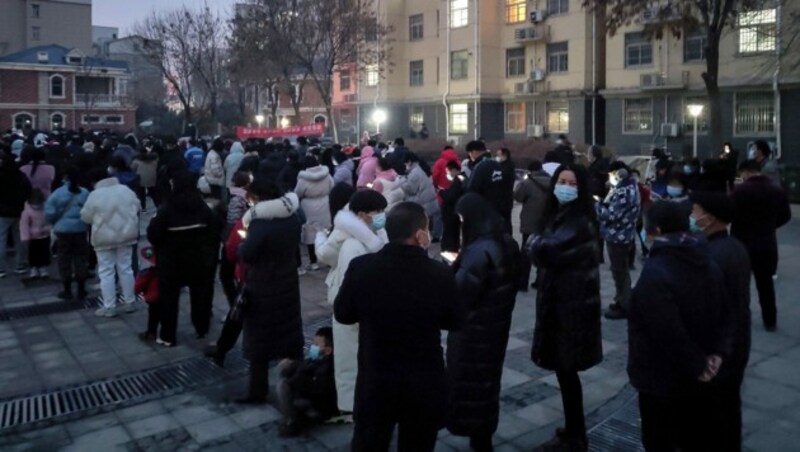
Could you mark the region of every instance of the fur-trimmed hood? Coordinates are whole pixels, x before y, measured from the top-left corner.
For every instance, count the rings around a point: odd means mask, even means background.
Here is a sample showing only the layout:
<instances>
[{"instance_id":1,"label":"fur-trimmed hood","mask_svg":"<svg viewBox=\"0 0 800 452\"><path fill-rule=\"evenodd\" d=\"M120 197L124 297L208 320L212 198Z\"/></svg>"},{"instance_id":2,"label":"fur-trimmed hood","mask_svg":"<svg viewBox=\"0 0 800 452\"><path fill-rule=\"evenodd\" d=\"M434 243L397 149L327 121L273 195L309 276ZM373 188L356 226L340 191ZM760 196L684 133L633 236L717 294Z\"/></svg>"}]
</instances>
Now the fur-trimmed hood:
<instances>
[{"instance_id":1,"label":"fur-trimmed hood","mask_svg":"<svg viewBox=\"0 0 800 452\"><path fill-rule=\"evenodd\" d=\"M355 239L362 243L370 253L379 251L384 245L384 241L363 222L356 214L349 210L349 204L337 214L334 219L334 232L338 230Z\"/></svg>"},{"instance_id":2,"label":"fur-trimmed hood","mask_svg":"<svg viewBox=\"0 0 800 452\"><path fill-rule=\"evenodd\" d=\"M299 208L299 200L297 195L290 192L281 197L281 198L259 202L245 213L242 219L245 228L249 227L250 222L254 219L264 219L287 218L296 213Z\"/></svg>"},{"instance_id":3,"label":"fur-trimmed hood","mask_svg":"<svg viewBox=\"0 0 800 452\"><path fill-rule=\"evenodd\" d=\"M315 182L320 181L324 179L330 175L329 169L325 166L320 165L311 167L301 171L298 173L298 177L305 180Z\"/></svg>"}]
</instances>

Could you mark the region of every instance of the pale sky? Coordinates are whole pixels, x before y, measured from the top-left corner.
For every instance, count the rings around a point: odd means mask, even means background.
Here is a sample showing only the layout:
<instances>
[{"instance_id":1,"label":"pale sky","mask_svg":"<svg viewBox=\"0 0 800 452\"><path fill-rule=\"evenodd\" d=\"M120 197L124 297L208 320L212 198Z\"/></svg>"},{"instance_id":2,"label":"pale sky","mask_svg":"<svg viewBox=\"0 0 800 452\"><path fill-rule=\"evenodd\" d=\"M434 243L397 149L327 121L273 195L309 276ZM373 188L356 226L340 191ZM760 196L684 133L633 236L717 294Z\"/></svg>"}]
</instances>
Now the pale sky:
<instances>
[{"instance_id":1,"label":"pale sky","mask_svg":"<svg viewBox=\"0 0 800 452\"><path fill-rule=\"evenodd\" d=\"M206 4L213 9L217 9L226 16L231 12L237 0L92 0L92 24L98 26L104 26L119 27L121 36L127 35L134 23L144 18L152 9L166 10L175 9L185 5L192 8L199 8Z\"/></svg>"}]
</instances>

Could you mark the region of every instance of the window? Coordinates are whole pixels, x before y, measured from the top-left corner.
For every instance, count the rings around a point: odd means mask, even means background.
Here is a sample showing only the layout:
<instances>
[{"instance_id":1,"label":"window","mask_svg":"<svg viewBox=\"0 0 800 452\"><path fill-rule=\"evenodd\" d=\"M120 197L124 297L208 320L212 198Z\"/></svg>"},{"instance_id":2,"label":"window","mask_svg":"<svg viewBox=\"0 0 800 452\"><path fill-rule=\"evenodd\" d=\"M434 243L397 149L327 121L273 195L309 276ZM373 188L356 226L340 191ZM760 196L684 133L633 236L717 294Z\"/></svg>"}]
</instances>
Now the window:
<instances>
[{"instance_id":1,"label":"window","mask_svg":"<svg viewBox=\"0 0 800 452\"><path fill-rule=\"evenodd\" d=\"M451 19L450 28L456 28L463 27L468 25L469 17L469 0L450 0L450 15Z\"/></svg>"},{"instance_id":2,"label":"window","mask_svg":"<svg viewBox=\"0 0 800 452\"><path fill-rule=\"evenodd\" d=\"M85 124L98 124L101 122L101 118L99 116L95 115L84 115L82 118L82 123Z\"/></svg>"},{"instance_id":3,"label":"window","mask_svg":"<svg viewBox=\"0 0 800 452\"><path fill-rule=\"evenodd\" d=\"M768 134L774 133L775 127L775 119L774 98L772 93L768 92L752 92L748 93L735 93L735 134L739 135Z\"/></svg>"},{"instance_id":4,"label":"window","mask_svg":"<svg viewBox=\"0 0 800 452\"><path fill-rule=\"evenodd\" d=\"M364 31L365 35L365 42L376 42L378 38L378 25L376 19L373 19L366 22Z\"/></svg>"},{"instance_id":5,"label":"window","mask_svg":"<svg viewBox=\"0 0 800 452\"><path fill-rule=\"evenodd\" d=\"M521 102L517 103L506 103L506 132L521 133L525 131L525 103Z\"/></svg>"},{"instance_id":6,"label":"window","mask_svg":"<svg viewBox=\"0 0 800 452\"><path fill-rule=\"evenodd\" d=\"M35 41L39 41L40 39L40 27L38 26L33 26L32 29L32 40Z\"/></svg>"},{"instance_id":7,"label":"window","mask_svg":"<svg viewBox=\"0 0 800 452\"><path fill-rule=\"evenodd\" d=\"M567 101L552 101L546 103L547 111L547 131L550 133L569 133L569 107Z\"/></svg>"},{"instance_id":8,"label":"window","mask_svg":"<svg viewBox=\"0 0 800 452\"><path fill-rule=\"evenodd\" d=\"M411 108L409 119L409 125L410 129L416 131L420 130L424 121L424 112L423 107L419 106L415 106Z\"/></svg>"},{"instance_id":9,"label":"window","mask_svg":"<svg viewBox=\"0 0 800 452\"><path fill-rule=\"evenodd\" d=\"M110 124L123 124L124 120L122 116L118 115L109 115L104 118L105 123Z\"/></svg>"},{"instance_id":10,"label":"window","mask_svg":"<svg viewBox=\"0 0 800 452\"><path fill-rule=\"evenodd\" d=\"M377 66L373 65L367 67L366 72L366 86L374 87L378 85L379 75Z\"/></svg>"},{"instance_id":11,"label":"window","mask_svg":"<svg viewBox=\"0 0 800 452\"><path fill-rule=\"evenodd\" d=\"M692 96L690 97L685 97L683 101L683 127L684 133L689 134L693 133L694 127L694 118L688 113L688 105L695 105L699 104L704 106L700 116L698 116L698 133L707 133L709 126L709 109L708 98L704 96Z\"/></svg>"},{"instance_id":12,"label":"window","mask_svg":"<svg viewBox=\"0 0 800 452\"><path fill-rule=\"evenodd\" d=\"M451 52L451 80L459 80L468 78L468 50L462 50L458 51Z\"/></svg>"},{"instance_id":13,"label":"window","mask_svg":"<svg viewBox=\"0 0 800 452\"><path fill-rule=\"evenodd\" d=\"M652 43L642 33L638 32L639 33L625 33L625 63L626 67L630 67L650 65L652 64L653 51L652 50Z\"/></svg>"},{"instance_id":14,"label":"window","mask_svg":"<svg viewBox=\"0 0 800 452\"><path fill-rule=\"evenodd\" d=\"M506 49L506 63L507 71L506 76L507 78L518 77L526 75L525 64L525 49L523 48Z\"/></svg>"},{"instance_id":15,"label":"window","mask_svg":"<svg viewBox=\"0 0 800 452\"><path fill-rule=\"evenodd\" d=\"M505 0L505 17L506 23L511 24L519 23L527 21L526 4L527 0Z\"/></svg>"},{"instance_id":16,"label":"window","mask_svg":"<svg viewBox=\"0 0 800 452\"><path fill-rule=\"evenodd\" d=\"M738 22L739 29L738 32L739 43L738 45L740 53L752 53L772 51L776 49L776 9L769 9L760 11L744 12L739 15Z\"/></svg>"},{"instance_id":17,"label":"window","mask_svg":"<svg viewBox=\"0 0 800 452\"><path fill-rule=\"evenodd\" d=\"M65 98L64 77L60 75L54 75L50 77L50 97L55 98Z\"/></svg>"},{"instance_id":18,"label":"window","mask_svg":"<svg viewBox=\"0 0 800 452\"><path fill-rule=\"evenodd\" d=\"M345 71L340 71L340 91L344 92L351 90L351 75L349 70Z\"/></svg>"},{"instance_id":19,"label":"window","mask_svg":"<svg viewBox=\"0 0 800 452\"><path fill-rule=\"evenodd\" d=\"M417 14L409 17L409 40L412 41L420 40L424 38L424 18L423 14Z\"/></svg>"},{"instance_id":20,"label":"window","mask_svg":"<svg viewBox=\"0 0 800 452\"><path fill-rule=\"evenodd\" d=\"M63 115L59 113L54 113L56 114L51 115L51 127L52 129L56 129L64 127L65 121L64 122L64 117Z\"/></svg>"},{"instance_id":21,"label":"window","mask_svg":"<svg viewBox=\"0 0 800 452\"><path fill-rule=\"evenodd\" d=\"M468 104L454 104L450 106L450 132L454 134L466 134L468 131Z\"/></svg>"},{"instance_id":22,"label":"window","mask_svg":"<svg viewBox=\"0 0 800 452\"><path fill-rule=\"evenodd\" d=\"M700 34L696 34L692 35L685 35L684 44L684 62L705 61L705 50L707 46L707 36Z\"/></svg>"},{"instance_id":23,"label":"window","mask_svg":"<svg viewBox=\"0 0 800 452\"><path fill-rule=\"evenodd\" d=\"M411 61L409 65L409 70L410 78L409 82L410 86L422 86L424 83L424 75L423 70L424 66L423 64L423 60L418 60L414 61Z\"/></svg>"},{"instance_id":24,"label":"window","mask_svg":"<svg viewBox=\"0 0 800 452\"><path fill-rule=\"evenodd\" d=\"M630 134L645 134L652 133L653 125L652 98L639 98L637 99L624 99L624 119L623 132Z\"/></svg>"},{"instance_id":25,"label":"window","mask_svg":"<svg viewBox=\"0 0 800 452\"><path fill-rule=\"evenodd\" d=\"M38 4L33 4L31 5L32 9L32 17L35 18L39 18L41 10L40 9L40 5Z\"/></svg>"},{"instance_id":26,"label":"window","mask_svg":"<svg viewBox=\"0 0 800 452\"><path fill-rule=\"evenodd\" d=\"M27 113L19 113L14 116L13 121L15 129L22 130L30 129L34 127L33 120L33 116Z\"/></svg>"},{"instance_id":27,"label":"window","mask_svg":"<svg viewBox=\"0 0 800 452\"><path fill-rule=\"evenodd\" d=\"M550 15L564 14L568 13L569 9L569 0L547 0L547 14Z\"/></svg>"},{"instance_id":28,"label":"window","mask_svg":"<svg viewBox=\"0 0 800 452\"><path fill-rule=\"evenodd\" d=\"M555 43L547 45L547 69L549 73L568 72L568 42Z\"/></svg>"}]
</instances>

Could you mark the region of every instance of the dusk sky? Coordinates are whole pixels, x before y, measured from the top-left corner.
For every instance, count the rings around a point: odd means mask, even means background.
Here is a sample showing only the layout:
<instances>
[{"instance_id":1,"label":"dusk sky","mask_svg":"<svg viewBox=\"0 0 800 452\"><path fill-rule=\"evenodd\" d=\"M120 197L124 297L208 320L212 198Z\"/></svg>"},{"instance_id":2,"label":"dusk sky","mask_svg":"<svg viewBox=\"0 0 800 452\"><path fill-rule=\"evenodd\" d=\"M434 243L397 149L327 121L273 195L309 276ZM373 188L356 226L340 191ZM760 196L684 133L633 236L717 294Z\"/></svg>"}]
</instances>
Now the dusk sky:
<instances>
[{"instance_id":1,"label":"dusk sky","mask_svg":"<svg viewBox=\"0 0 800 452\"><path fill-rule=\"evenodd\" d=\"M135 22L139 21L149 14L152 9L169 10L185 5L196 9L207 3L212 9L218 9L224 14L229 14L237 0L93 0L92 4L93 14L92 25L118 27L122 36L126 35Z\"/></svg>"}]
</instances>

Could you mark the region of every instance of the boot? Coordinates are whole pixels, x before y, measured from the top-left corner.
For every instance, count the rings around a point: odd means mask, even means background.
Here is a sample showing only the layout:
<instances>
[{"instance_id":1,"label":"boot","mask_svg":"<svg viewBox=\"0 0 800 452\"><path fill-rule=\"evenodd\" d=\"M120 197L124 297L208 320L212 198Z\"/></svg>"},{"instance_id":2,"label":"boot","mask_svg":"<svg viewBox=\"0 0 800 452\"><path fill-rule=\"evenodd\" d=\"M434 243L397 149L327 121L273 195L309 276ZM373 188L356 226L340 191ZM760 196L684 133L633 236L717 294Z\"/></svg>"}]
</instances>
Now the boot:
<instances>
[{"instance_id":1,"label":"boot","mask_svg":"<svg viewBox=\"0 0 800 452\"><path fill-rule=\"evenodd\" d=\"M268 365L259 365L251 363L250 367L249 390L249 394L245 397L234 400L236 403L250 405L257 405L266 404L267 400L268 386Z\"/></svg>"},{"instance_id":2,"label":"boot","mask_svg":"<svg viewBox=\"0 0 800 452\"><path fill-rule=\"evenodd\" d=\"M78 281L77 284L77 297L79 301L84 301L87 297L88 296L87 292L85 288L85 281Z\"/></svg>"},{"instance_id":3,"label":"boot","mask_svg":"<svg viewBox=\"0 0 800 452\"><path fill-rule=\"evenodd\" d=\"M73 300L73 295L71 289L71 280L63 280L63 290L57 294L57 298L67 301Z\"/></svg>"}]
</instances>

